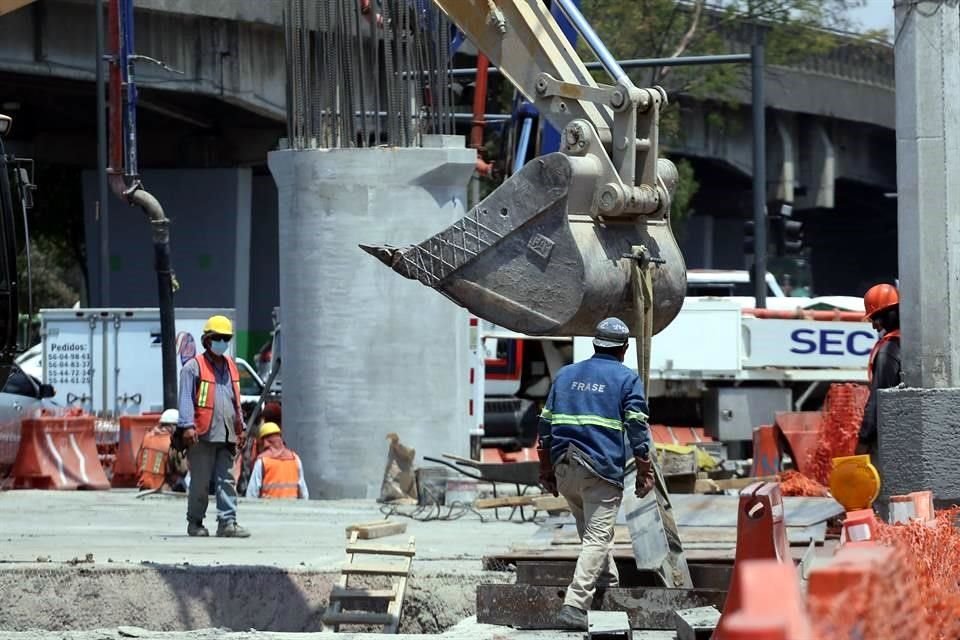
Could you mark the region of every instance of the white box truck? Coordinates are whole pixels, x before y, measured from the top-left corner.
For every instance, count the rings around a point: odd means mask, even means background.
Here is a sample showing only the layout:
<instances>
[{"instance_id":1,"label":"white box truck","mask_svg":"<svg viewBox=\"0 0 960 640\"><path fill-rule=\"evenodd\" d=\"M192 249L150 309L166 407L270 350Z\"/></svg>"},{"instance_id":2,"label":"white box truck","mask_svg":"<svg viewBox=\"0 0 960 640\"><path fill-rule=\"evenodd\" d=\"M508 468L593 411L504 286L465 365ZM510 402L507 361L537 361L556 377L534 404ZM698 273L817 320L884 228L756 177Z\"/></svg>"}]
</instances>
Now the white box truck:
<instances>
[{"instance_id":1,"label":"white box truck","mask_svg":"<svg viewBox=\"0 0 960 640\"><path fill-rule=\"evenodd\" d=\"M163 410L163 400L159 309L154 308L44 309L40 310L42 347L40 365L43 382L52 385L57 392L52 401L59 406L81 408L102 417L108 417ZM219 314L234 319L233 309L176 308L177 369L178 375L182 365L202 349L200 342L203 325L209 316ZM241 392L245 401L260 394L263 382L245 361L238 360L241 377ZM235 342L231 341L228 353L234 355Z\"/></svg>"}]
</instances>

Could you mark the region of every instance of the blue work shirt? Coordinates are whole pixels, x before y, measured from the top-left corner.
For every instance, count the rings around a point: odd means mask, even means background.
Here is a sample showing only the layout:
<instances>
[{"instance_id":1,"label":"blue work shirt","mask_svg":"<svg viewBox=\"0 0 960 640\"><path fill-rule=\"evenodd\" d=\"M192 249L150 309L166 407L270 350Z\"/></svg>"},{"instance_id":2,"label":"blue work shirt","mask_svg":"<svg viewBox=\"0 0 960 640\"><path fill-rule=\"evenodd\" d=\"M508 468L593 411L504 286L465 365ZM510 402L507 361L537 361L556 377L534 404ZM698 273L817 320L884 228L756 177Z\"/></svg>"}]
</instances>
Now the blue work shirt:
<instances>
[{"instance_id":1,"label":"blue work shirt","mask_svg":"<svg viewBox=\"0 0 960 640\"><path fill-rule=\"evenodd\" d=\"M203 441L236 443L235 426L243 421L242 415L237 414L234 402L234 390L228 365L224 360L218 361L205 353L199 356L208 358L215 372L216 382L212 423L208 432L198 437ZM180 375L179 404L179 428L194 428L197 387L200 373L196 359L190 359L182 368Z\"/></svg>"},{"instance_id":2,"label":"blue work shirt","mask_svg":"<svg viewBox=\"0 0 960 640\"><path fill-rule=\"evenodd\" d=\"M642 382L637 374L613 356L605 354L595 354L592 358L563 367L557 374L540 417L539 434L542 447L548 448L554 465L571 451L575 460L584 464L603 479L622 487L628 448L635 457L647 458L650 453L650 437L647 423L648 413Z\"/></svg>"}]
</instances>

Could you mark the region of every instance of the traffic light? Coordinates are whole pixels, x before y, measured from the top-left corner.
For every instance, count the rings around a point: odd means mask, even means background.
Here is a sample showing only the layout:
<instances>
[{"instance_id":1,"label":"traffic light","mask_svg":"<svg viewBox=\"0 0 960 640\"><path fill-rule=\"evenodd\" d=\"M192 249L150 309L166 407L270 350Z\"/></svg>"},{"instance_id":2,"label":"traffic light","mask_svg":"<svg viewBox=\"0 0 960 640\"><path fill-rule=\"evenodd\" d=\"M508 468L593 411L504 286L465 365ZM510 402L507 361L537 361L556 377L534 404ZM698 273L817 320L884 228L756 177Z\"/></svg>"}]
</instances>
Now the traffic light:
<instances>
[{"instance_id":1,"label":"traffic light","mask_svg":"<svg viewBox=\"0 0 960 640\"><path fill-rule=\"evenodd\" d=\"M803 223L785 216L781 221L782 229L779 235L781 242L780 255L796 255L800 253L803 247Z\"/></svg>"},{"instance_id":2,"label":"traffic light","mask_svg":"<svg viewBox=\"0 0 960 640\"><path fill-rule=\"evenodd\" d=\"M751 255L755 254L755 224L753 220L749 220L744 222L744 252Z\"/></svg>"}]
</instances>

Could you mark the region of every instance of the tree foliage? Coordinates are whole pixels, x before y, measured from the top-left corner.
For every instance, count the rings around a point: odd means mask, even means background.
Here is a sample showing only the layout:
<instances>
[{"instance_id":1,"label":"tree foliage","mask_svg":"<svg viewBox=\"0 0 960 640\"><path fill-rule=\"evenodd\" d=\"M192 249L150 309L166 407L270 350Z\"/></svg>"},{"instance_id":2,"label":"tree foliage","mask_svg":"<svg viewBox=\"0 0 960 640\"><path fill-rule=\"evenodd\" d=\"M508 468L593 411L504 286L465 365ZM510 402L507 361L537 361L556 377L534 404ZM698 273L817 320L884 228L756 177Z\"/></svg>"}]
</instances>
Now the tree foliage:
<instances>
[{"instance_id":1,"label":"tree foliage","mask_svg":"<svg viewBox=\"0 0 960 640\"><path fill-rule=\"evenodd\" d=\"M608 48L618 59L657 58L738 53L747 53L755 35L763 37L767 65L791 65L828 53L839 44L836 31L850 32L854 27L849 16L850 9L864 5L867 0L724 0L710 5L703 0L583 0L582 10ZM672 142L676 143L682 135L676 96L719 102L712 125L723 125L722 110L733 107L733 96L749 87L749 72L747 66L726 64L694 67L657 67L629 71L637 86L662 85L673 99L661 117L661 139L667 156ZM697 189L692 165L681 161L681 187L672 210L672 219L677 233L682 232L683 222L689 214L688 206ZM591 55L581 40L581 56L588 61ZM860 37L873 39L884 34L870 32ZM598 76L598 80L609 83L609 78Z\"/></svg>"}]
</instances>

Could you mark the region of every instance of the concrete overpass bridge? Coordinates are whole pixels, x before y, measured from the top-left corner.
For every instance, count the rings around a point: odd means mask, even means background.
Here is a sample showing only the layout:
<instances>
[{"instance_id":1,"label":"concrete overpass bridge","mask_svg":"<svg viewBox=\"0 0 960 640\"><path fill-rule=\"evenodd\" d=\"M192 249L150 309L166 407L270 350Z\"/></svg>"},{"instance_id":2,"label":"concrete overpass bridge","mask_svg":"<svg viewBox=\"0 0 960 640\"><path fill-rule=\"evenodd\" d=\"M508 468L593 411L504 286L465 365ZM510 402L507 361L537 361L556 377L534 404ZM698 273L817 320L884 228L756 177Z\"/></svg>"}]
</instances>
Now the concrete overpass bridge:
<instances>
[{"instance_id":1,"label":"concrete overpass bridge","mask_svg":"<svg viewBox=\"0 0 960 640\"><path fill-rule=\"evenodd\" d=\"M147 184L166 202L174 224L174 262L184 286L177 303L186 306L236 306L241 323L252 331L251 347L269 327L269 310L276 301L276 201L272 181L265 169L266 155L285 134L286 95L282 0L136 0L136 49L182 72L178 75L144 62L137 65L141 93L140 154ZM768 67L768 198L791 202L804 222L818 293L857 293L869 279L896 277L895 200L883 196L896 187L892 48L849 40L826 55L789 67ZM58 216L84 203L81 235L86 234L90 283L98 280L96 195L91 173L95 166L94 0L0 0L0 108L16 117L12 146L17 153L37 159L42 189L45 167L59 167L57 198L41 190L40 215ZM742 268L742 223L749 213L751 164L749 94L734 91L732 101L702 101L679 95L682 135L673 142L669 153L692 161L700 187L682 237L690 267ZM150 304L150 287L136 287L135 282L152 282L151 265L124 247L148 231L134 213L115 200L110 225L112 305ZM212 250L201 229L221 229L222 250ZM747 51L745 34L730 33L731 52ZM469 112L469 88L457 108ZM211 300L211 287L224 293Z\"/></svg>"}]
</instances>

